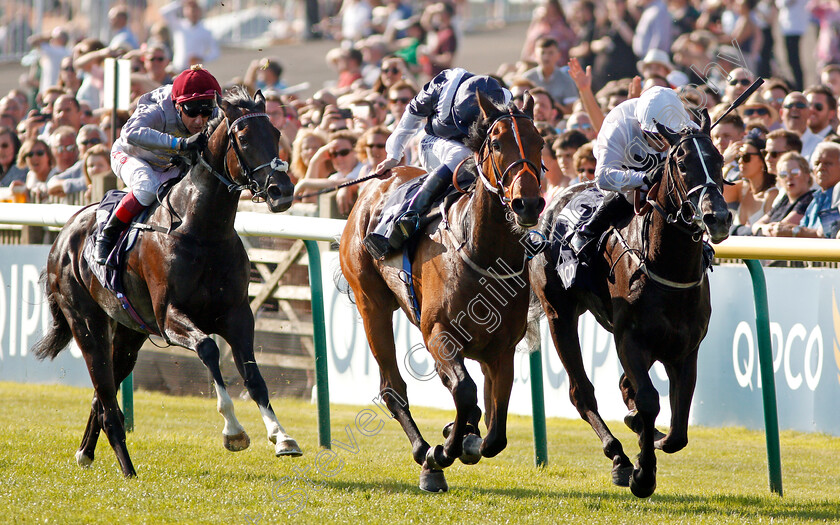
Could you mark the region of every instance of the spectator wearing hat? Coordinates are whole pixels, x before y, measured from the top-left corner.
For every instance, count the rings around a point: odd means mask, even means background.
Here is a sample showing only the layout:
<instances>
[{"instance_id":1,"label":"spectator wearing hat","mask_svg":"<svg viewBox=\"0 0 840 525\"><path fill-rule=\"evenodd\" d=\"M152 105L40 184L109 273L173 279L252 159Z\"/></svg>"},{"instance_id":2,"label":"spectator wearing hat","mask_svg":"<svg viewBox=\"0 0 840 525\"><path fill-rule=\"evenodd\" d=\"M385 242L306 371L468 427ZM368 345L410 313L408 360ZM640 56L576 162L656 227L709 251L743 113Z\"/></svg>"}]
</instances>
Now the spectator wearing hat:
<instances>
[{"instance_id":1,"label":"spectator wearing hat","mask_svg":"<svg viewBox=\"0 0 840 525\"><path fill-rule=\"evenodd\" d=\"M565 113L570 112L571 106L579 97L577 88L568 71L568 67L557 68L557 58L559 54L558 44L553 38L540 38L536 44L536 51L538 63L537 67L527 71L523 74L523 78L527 79L535 85L546 89L555 101Z\"/></svg>"},{"instance_id":2,"label":"spectator wearing hat","mask_svg":"<svg viewBox=\"0 0 840 525\"><path fill-rule=\"evenodd\" d=\"M643 59L637 62L637 70L645 80L653 76L667 77L676 67L671 62L667 52L659 49L650 49L645 55Z\"/></svg>"},{"instance_id":3,"label":"spectator wearing hat","mask_svg":"<svg viewBox=\"0 0 840 525\"><path fill-rule=\"evenodd\" d=\"M817 145L832 131L831 120L836 117L837 101L829 87L821 85L816 85L808 88L804 93L810 112L807 121L807 129L802 135L803 148L801 154L811 162L811 156Z\"/></svg>"},{"instance_id":4,"label":"spectator wearing hat","mask_svg":"<svg viewBox=\"0 0 840 525\"><path fill-rule=\"evenodd\" d=\"M99 264L105 264L121 233L128 227L132 220L154 201L158 187L163 183L180 175L182 167L172 165L171 157L178 154L199 153L207 145L207 136L201 132L211 117L218 113L216 98L222 93L219 83L207 70L196 65L177 76L172 85L162 86L142 96L138 102L136 110L123 127L120 138L113 144L111 165L114 172L126 185L129 191L121 201L108 221L96 243L96 259Z\"/></svg>"},{"instance_id":5,"label":"spectator wearing hat","mask_svg":"<svg viewBox=\"0 0 840 525\"><path fill-rule=\"evenodd\" d=\"M168 25L171 32L172 39L173 57L172 61L176 71L184 70L195 64L207 63L216 60L220 54L218 43L213 35L203 24L203 11L197 0L177 0L160 8L160 13Z\"/></svg>"},{"instance_id":6,"label":"spectator wearing hat","mask_svg":"<svg viewBox=\"0 0 840 525\"><path fill-rule=\"evenodd\" d=\"M764 126L769 130L781 129L781 123L779 114L774 107L766 102L758 93L753 93L738 110L746 126L753 124L760 124Z\"/></svg>"}]
</instances>

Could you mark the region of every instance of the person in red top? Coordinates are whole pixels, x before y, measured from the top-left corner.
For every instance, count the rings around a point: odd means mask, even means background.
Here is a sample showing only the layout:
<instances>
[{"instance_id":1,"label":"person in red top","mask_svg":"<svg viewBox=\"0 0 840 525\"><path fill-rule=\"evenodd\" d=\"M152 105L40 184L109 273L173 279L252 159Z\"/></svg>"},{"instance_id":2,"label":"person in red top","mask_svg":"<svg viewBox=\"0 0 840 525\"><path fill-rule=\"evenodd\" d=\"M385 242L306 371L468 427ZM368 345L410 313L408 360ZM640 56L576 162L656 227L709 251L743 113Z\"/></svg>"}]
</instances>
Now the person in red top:
<instances>
[{"instance_id":1,"label":"person in red top","mask_svg":"<svg viewBox=\"0 0 840 525\"><path fill-rule=\"evenodd\" d=\"M337 88L342 89L350 88L354 82L362 77L361 71L363 59L361 51L354 48L341 51L338 62L339 73L338 77Z\"/></svg>"}]
</instances>

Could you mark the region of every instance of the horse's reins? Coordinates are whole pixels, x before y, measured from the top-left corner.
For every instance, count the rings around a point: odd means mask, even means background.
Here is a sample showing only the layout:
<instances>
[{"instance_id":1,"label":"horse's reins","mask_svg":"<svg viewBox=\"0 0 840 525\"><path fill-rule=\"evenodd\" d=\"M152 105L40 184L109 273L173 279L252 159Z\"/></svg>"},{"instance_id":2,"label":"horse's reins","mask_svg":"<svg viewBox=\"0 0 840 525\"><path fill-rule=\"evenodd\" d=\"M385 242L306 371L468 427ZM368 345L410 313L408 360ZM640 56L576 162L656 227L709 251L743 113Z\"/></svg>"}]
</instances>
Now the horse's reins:
<instances>
[{"instance_id":1,"label":"horse's reins","mask_svg":"<svg viewBox=\"0 0 840 525\"><path fill-rule=\"evenodd\" d=\"M526 158L516 117L531 118L523 114L515 114L509 108L508 113L496 118L488 127L487 134L481 148L474 154L476 169L482 182L487 190L499 197L504 208L512 201L509 195L510 189L506 190L502 183L515 166L524 164L524 169L515 175L508 188L512 188L517 180L522 177L523 173L528 172L535 176L538 186L540 185L540 178L536 171L536 166ZM492 153L489 143L493 129L500 121L511 119L514 139L520 152L520 158L514 161L500 174L500 170ZM502 280L519 276L524 272L527 266L527 252L522 267L519 271L504 274L497 274L484 269L470 259L463 248L467 245L467 240L459 241L452 230L446 216L445 210L441 208L442 224L444 230L455 247L455 250L469 267L481 275L492 278ZM492 181L484 172L480 164L490 158L492 169ZM463 160L454 171L453 176L454 181L459 168L464 164ZM488 153L482 158L481 152L486 149Z\"/></svg>"},{"instance_id":2,"label":"horse's reins","mask_svg":"<svg viewBox=\"0 0 840 525\"><path fill-rule=\"evenodd\" d=\"M671 183L673 190L677 195L676 200L677 210L671 213L666 212L649 194L646 198L646 202L670 224L690 235L695 242L699 241L704 229L696 224L703 219L700 209L691 202L690 197L697 192L701 192L697 202L701 202L709 188L714 188L720 192L719 186L712 179L696 137L708 138L702 133L692 133L684 137L671 147L668 155L669 161L665 169L665 175ZM624 254L628 254L644 274L654 282L665 287L681 290L693 288L700 285L703 281L705 272L697 280L685 283L673 281L660 276L655 273L646 265L645 258L647 240L649 228L649 214L646 214L643 228L641 258L635 249L631 248L625 239L616 231L619 243L623 249L623 253L611 264L610 273ZM688 189L682 178L674 176L672 153L687 140L692 140L698 154L706 178L705 182ZM690 216L686 217L685 210L689 210ZM667 192L670 199L671 192ZM684 226L679 221L685 222ZM693 230L688 228L694 226Z\"/></svg>"},{"instance_id":3,"label":"horse's reins","mask_svg":"<svg viewBox=\"0 0 840 525\"><path fill-rule=\"evenodd\" d=\"M204 159L203 155L198 155L199 162L228 188L229 193L249 189L252 194L252 201L259 202L266 197L272 174L276 172L286 173L288 169L288 163L276 157L270 161L253 168L242 160L243 153L236 137L235 133L239 124L248 119L255 118L270 118L266 113L257 112L244 114L230 124L226 115L225 120L228 127L228 150L233 149L238 163L247 180L247 183L237 183L231 176L225 162L224 174L220 174ZM272 169L261 188L254 178L253 174L267 167Z\"/></svg>"}]
</instances>

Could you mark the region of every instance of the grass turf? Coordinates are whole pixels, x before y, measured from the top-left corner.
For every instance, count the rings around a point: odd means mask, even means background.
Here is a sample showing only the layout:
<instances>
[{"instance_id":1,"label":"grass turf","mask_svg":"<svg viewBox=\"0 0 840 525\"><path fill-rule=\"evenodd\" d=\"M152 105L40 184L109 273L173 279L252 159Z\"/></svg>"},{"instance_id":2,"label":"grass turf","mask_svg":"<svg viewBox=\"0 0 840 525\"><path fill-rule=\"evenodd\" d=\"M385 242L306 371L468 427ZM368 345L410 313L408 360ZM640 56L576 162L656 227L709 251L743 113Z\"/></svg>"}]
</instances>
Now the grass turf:
<instances>
[{"instance_id":1,"label":"grass turf","mask_svg":"<svg viewBox=\"0 0 840 525\"><path fill-rule=\"evenodd\" d=\"M221 419L211 398L175 397L140 391L135 396L136 430L128 435L128 447L139 478L124 480L105 436L101 434L94 464L86 470L77 466L74 457L89 413L91 389L0 382L0 523L464 523L791 523L840 521L840 438L784 431L781 437L784 497L769 493L764 434L737 428L691 428L689 447L673 456L658 452L658 489L650 499L640 500L610 482L610 463L602 454L598 440L584 421L549 419L549 465L541 470L534 467L531 419L512 415L508 422L508 448L498 456L468 467L457 462L446 473L451 492L437 495L423 494L417 487L419 468L411 459L409 444L397 422L389 418L379 432L364 435L353 423L360 410L375 408L332 405L332 440L345 444L319 454L315 405L298 400L276 399L273 404L283 425L305 450L301 458L275 458L254 402L236 400L237 415L252 437L251 448L234 454L222 449ZM441 443L441 431L453 412L418 408L412 410L428 442ZM610 425L632 459L638 451L635 436L618 422Z\"/></svg>"}]
</instances>

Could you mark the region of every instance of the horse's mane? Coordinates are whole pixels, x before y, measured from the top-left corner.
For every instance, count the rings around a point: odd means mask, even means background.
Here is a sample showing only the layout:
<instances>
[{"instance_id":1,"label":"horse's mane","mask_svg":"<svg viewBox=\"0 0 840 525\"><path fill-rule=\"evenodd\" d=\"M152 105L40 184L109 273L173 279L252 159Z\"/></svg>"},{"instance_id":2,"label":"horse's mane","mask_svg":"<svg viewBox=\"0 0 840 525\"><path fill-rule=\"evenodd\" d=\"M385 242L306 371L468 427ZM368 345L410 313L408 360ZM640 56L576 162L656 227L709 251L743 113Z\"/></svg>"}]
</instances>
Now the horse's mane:
<instances>
[{"instance_id":1,"label":"horse's mane","mask_svg":"<svg viewBox=\"0 0 840 525\"><path fill-rule=\"evenodd\" d=\"M236 85L225 92L222 97L226 102L249 112L256 110L256 102L251 97L247 90L242 86ZM220 110L217 116L208 121L203 132L208 139L225 118L225 114Z\"/></svg>"},{"instance_id":2,"label":"horse's mane","mask_svg":"<svg viewBox=\"0 0 840 525\"><path fill-rule=\"evenodd\" d=\"M509 113L512 109L514 116L524 116L526 115L512 103L507 105L490 101L492 105L490 112L486 118L477 120L471 125L468 136L463 142L472 152L478 152L486 137L491 124L500 116Z\"/></svg>"}]
</instances>

